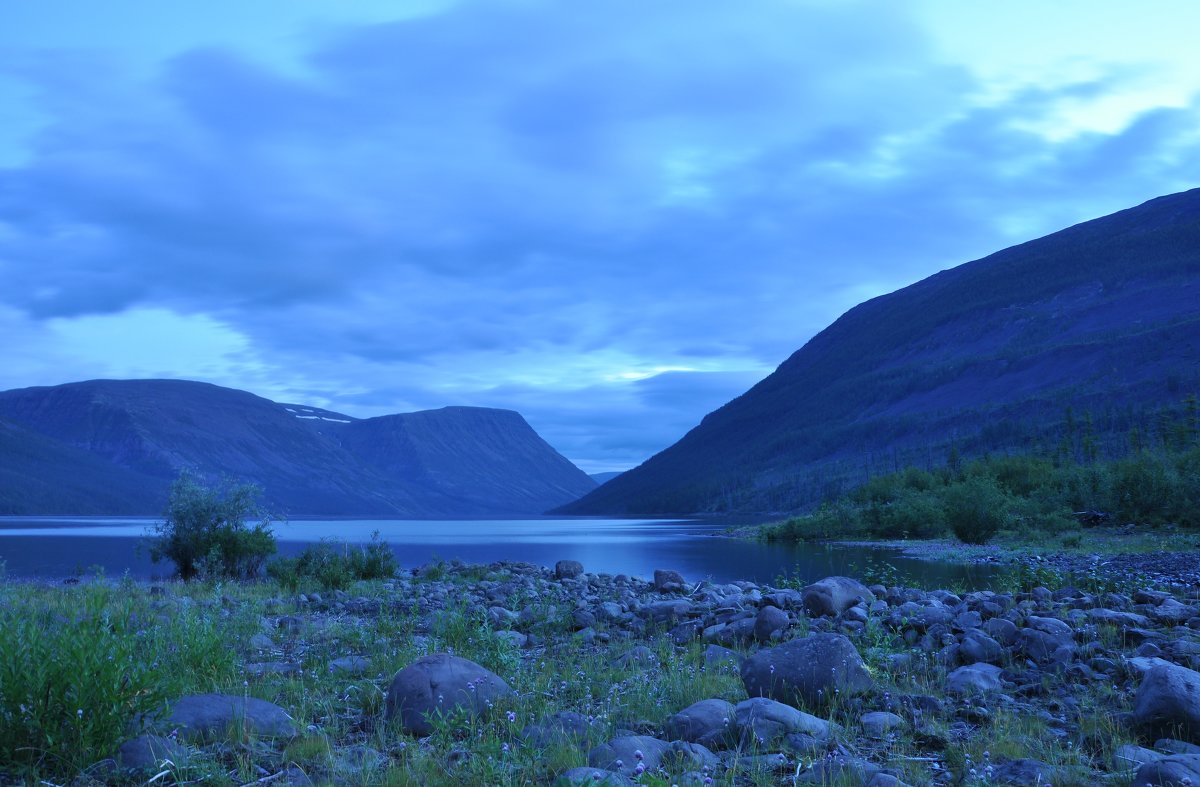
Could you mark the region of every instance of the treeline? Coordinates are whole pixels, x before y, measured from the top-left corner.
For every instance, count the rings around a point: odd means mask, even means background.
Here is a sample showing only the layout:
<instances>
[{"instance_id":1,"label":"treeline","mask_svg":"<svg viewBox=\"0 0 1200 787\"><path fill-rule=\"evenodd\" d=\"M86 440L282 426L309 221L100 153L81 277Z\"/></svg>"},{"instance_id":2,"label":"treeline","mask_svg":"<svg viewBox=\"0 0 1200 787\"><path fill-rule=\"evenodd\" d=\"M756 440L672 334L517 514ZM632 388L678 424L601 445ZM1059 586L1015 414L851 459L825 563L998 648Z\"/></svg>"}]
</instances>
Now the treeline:
<instances>
[{"instance_id":1,"label":"treeline","mask_svg":"<svg viewBox=\"0 0 1200 787\"><path fill-rule=\"evenodd\" d=\"M850 492L822 504L815 512L764 527L763 536L768 540L808 540L862 538L934 538L952 535L967 543L985 543L999 532L1056 533L1096 524L1174 525L1200 529L1200 416L1195 395L1187 397L1180 408L1156 410L1152 415L1153 429L1131 430L1126 455L1106 459L1096 447L1091 416L1067 414L1065 434L1051 449L1024 455L988 456L965 462L952 450L945 467L930 470L913 467L872 478Z\"/></svg>"}]
</instances>

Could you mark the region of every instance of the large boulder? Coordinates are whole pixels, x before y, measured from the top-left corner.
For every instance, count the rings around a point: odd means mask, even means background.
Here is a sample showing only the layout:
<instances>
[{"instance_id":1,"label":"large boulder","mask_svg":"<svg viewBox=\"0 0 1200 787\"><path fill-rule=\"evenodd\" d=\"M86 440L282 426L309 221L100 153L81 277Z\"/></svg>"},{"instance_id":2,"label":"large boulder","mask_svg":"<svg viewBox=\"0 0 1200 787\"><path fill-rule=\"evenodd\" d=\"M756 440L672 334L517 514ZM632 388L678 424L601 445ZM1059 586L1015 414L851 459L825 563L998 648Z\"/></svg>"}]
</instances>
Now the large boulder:
<instances>
[{"instance_id":1,"label":"large boulder","mask_svg":"<svg viewBox=\"0 0 1200 787\"><path fill-rule=\"evenodd\" d=\"M404 730L414 735L427 736L433 731L432 721L440 714L448 714L459 708L473 714L483 714L491 704L509 697L513 693L507 683L495 673L467 659L443 653L423 657L396 673L387 692L385 717L390 720L399 717Z\"/></svg>"},{"instance_id":2,"label":"large boulder","mask_svg":"<svg viewBox=\"0 0 1200 787\"><path fill-rule=\"evenodd\" d=\"M735 708L735 721L741 743L746 746L768 747L781 738L798 733L823 741L828 740L832 733L838 729L837 725L806 713L788 705L762 697L756 697L741 702Z\"/></svg>"},{"instance_id":3,"label":"large boulder","mask_svg":"<svg viewBox=\"0 0 1200 787\"><path fill-rule=\"evenodd\" d=\"M836 694L856 694L870 690L873 682L857 650L845 635L825 633L789 641L777 647L761 650L743 661L740 676L750 697L762 696L795 706L821 707L831 702Z\"/></svg>"},{"instance_id":4,"label":"large boulder","mask_svg":"<svg viewBox=\"0 0 1200 787\"><path fill-rule=\"evenodd\" d=\"M835 616L841 614L851 607L861 602L874 602L876 597L865 585L853 579L841 576L834 576L825 578L802 589L801 593L803 606L810 616Z\"/></svg>"},{"instance_id":5,"label":"large boulder","mask_svg":"<svg viewBox=\"0 0 1200 787\"><path fill-rule=\"evenodd\" d=\"M669 751L671 745L666 742L649 736L620 736L592 749L588 755L589 767L611 770L629 777L639 774L638 766L651 771L657 768L664 755Z\"/></svg>"},{"instance_id":6,"label":"large boulder","mask_svg":"<svg viewBox=\"0 0 1200 787\"><path fill-rule=\"evenodd\" d=\"M990 664L981 662L957 668L946 677L946 690L952 693L966 695L987 693L994 691L999 691L1002 687L1000 676L1002 671L1000 667Z\"/></svg>"},{"instance_id":7,"label":"large boulder","mask_svg":"<svg viewBox=\"0 0 1200 787\"><path fill-rule=\"evenodd\" d=\"M206 741L222 738L232 732L239 735L245 733L263 737L277 738L295 736L296 730L293 720L281 707L264 700L236 695L212 694L184 696L174 704L167 719L167 724L179 730L179 737L188 741Z\"/></svg>"},{"instance_id":8,"label":"large boulder","mask_svg":"<svg viewBox=\"0 0 1200 787\"><path fill-rule=\"evenodd\" d=\"M734 743L734 735L735 706L721 698L700 700L666 719L663 730L669 738L698 743L710 748L721 748Z\"/></svg>"},{"instance_id":9,"label":"large boulder","mask_svg":"<svg viewBox=\"0 0 1200 787\"><path fill-rule=\"evenodd\" d=\"M1200 754L1184 754L1164 757L1144 764L1139 768L1133 783L1139 787L1182 787L1186 785L1200 785Z\"/></svg>"},{"instance_id":10,"label":"large boulder","mask_svg":"<svg viewBox=\"0 0 1200 787\"><path fill-rule=\"evenodd\" d=\"M1200 743L1200 673L1187 668L1171 664L1159 664L1146 672L1135 698L1133 716L1135 723L1153 733Z\"/></svg>"},{"instance_id":11,"label":"large boulder","mask_svg":"<svg viewBox=\"0 0 1200 787\"><path fill-rule=\"evenodd\" d=\"M142 771L159 769L168 761L174 765L181 767L187 763L189 752L187 748L171 739L151 734L144 734L120 744L116 758L118 766L125 769Z\"/></svg>"}]
</instances>

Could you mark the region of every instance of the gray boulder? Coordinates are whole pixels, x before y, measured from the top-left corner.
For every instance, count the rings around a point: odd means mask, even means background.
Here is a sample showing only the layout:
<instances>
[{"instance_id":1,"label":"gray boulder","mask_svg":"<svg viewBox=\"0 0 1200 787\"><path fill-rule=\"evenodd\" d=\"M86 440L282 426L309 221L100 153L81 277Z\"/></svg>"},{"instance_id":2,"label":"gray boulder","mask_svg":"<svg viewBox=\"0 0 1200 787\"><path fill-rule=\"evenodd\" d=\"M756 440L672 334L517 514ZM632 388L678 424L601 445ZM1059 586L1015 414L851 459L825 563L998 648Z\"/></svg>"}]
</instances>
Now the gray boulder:
<instances>
[{"instance_id":1,"label":"gray boulder","mask_svg":"<svg viewBox=\"0 0 1200 787\"><path fill-rule=\"evenodd\" d=\"M188 748L171 739L151 734L144 734L120 744L116 758L117 766L124 769L146 771L159 768L167 761L177 766L185 765L189 755Z\"/></svg>"},{"instance_id":2,"label":"gray boulder","mask_svg":"<svg viewBox=\"0 0 1200 787\"><path fill-rule=\"evenodd\" d=\"M865 734L870 738L883 739L892 731L903 727L905 723L904 719L896 714L884 711L877 711L863 714L860 721Z\"/></svg>"},{"instance_id":3,"label":"gray boulder","mask_svg":"<svg viewBox=\"0 0 1200 787\"><path fill-rule=\"evenodd\" d=\"M789 625L790 621L788 614L779 608L767 605L761 608L756 617L754 627L754 638L760 642L767 642L771 640L771 635L777 631L782 631Z\"/></svg>"},{"instance_id":4,"label":"gray boulder","mask_svg":"<svg viewBox=\"0 0 1200 787\"><path fill-rule=\"evenodd\" d=\"M555 565L555 578L559 580L576 578L583 573L583 566L579 561L571 560L560 560Z\"/></svg>"},{"instance_id":5,"label":"gray boulder","mask_svg":"<svg viewBox=\"0 0 1200 787\"><path fill-rule=\"evenodd\" d=\"M946 690L953 693L965 695L997 691L1003 688L999 677L1002 671L1000 667L985 663L978 663L958 668L948 675L946 681Z\"/></svg>"},{"instance_id":6,"label":"gray boulder","mask_svg":"<svg viewBox=\"0 0 1200 787\"><path fill-rule=\"evenodd\" d=\"M527 725L521 732L522 739L529 745L542 749L558 744L572 745L588 741L594 728L582 714L569 711L560 711L546 717L534 724Z\"/></svg>"},{"instance_id":7,"label":"gray boulder","mask_svg":"<svg viewBox=\"0 0 1200 787\"><path fill-rule=\"evenodd\" d=\"M681 590L686 581L683 576L678 572L674 570L664 569L656 569L654 572L654 588L658 591L664 591Z\"/></svg>"},{"instance_id":8,"label":"gray boulder","mask_svg":"<svg viewBox=\"0 0 1200 787\"><path fill-rule=\"evenodd\" d=\"M671 746L666 742L649 736L622 736L614 738L606 743L596 747L589 752L588 761L590 767L613 770L626 776L634 776L640 763L647 770L654 770Z\"/></svg>"},{"instance_id":9,"label":"gray boulder","mask_svg":"<svg viewBox=\"0 0 1200 787\"><path fill-rule=\"evenodd\" d=\"M959 647L959 655L962 660L968 663L984 662L989 663L999 663L1005 656L1004 648L994 639L982 631L973 628L964 634Z\"/></svg>"},{"instance_id":10,"label":"gray boulder","mask_svg":"<svg viewBox=\"0 0 1200 787\"><path fill-rule=\"evenodd\" d=\"M578 767L569 770L559 776L554 783L566 787L581 787L585 785L598 785L604 787L620 787L631 786L635 783L623 774L595 767Z\"/></svg>"},{"instance_id":11,"label":"gray boulder","mask_svg":"<svg viewBox=\"0 0 1200 787\"><path fill-rule=\"evenodd\" d=\"M761 696L743 701L736 706L734 722L738 730L741 743L745 746L769 746L781 738L797 733L810 736L822 741L827 740L838 727L830 722L808 714L788 705Z\"/></svg>"},{"instance_id":12,"label":"gray boulder","mask_svg":"<svg viewBox=\"0 0 1200 787\"><path fill-rule=\"evenodd\" d=\"M167 719L167 724L179 730L179 737L189 741L207 741L224 737L231 732L244 733L273 738L295 736L296 730L293 720L281 707L261 699L235 695L203 694L183 697L174 704Z\"/></svg>"},{"instance_id":13,"label":"gray boulder","mask_svg":"<svg viewBox=\"0 0 1200 787\"><path fill-rule=\"evenodd\" d=\"M1133 715L1135 723L1153 733L1176 737L1195 743L1200 743L1200 673L1187 668L1171 664L1162 664L1149 669L1143 678L1135 699Z\"/></svg>"},{"instance_id":14,"label":"gray boulder","mask_svg":"<svg viewBox=\"0 0 1200 787\"><path fill-rule=\"evenodd\" d=\"M1182 787L1186 785L1200 785L1200 755L1193 754L1167 756L1142 765L1138 770L1133 783L1139 787Z\"/></svg>"},{"instance_id":15,"label":"gray boulder","mask_svg":"<svg viewBox=\"0 0 1200 787\"><path fill-rule=\"evenodd\" d=\"M483 714L491 703L508 698L513 693L507 683L493 672L467 659L443 653L423 657L396 673L387 691L385 717L390 720L398 717L405 731L418 736L427 736L433 731L432 720L439 714L462 708L473 714Z\"/></svg>"},{"instance_id":16,"label":"gray boulder","mask_svg":"<svg viewBox=\"0 0 1200 787\"><path fill-rule=\"evenodd\" d=\"M861 602L872 603L876 597L865 585L853 579L840 576L834 576L825 578L802 589L801 593L803 606L810 616L838 616L851 607Z\"/></svg>"},{"instance_id":17,"label":"gray boulder","mask_svg":"<svg viewBox=\"0 0 1200 787\"><path fill-rule=\"evenodd\" d=\"M742 663L741 677L749 697L765 697L795 706L821 707L831 702L836 694L855 694L868 691L874 684L858 652L845 635L826 633L792 640L774 648L760 650Z\"/></svg>"},{"instance_id":18,"label":"gray boulder","mask_svg":"<svg viewBox=\"0 0 1200 787\"><path fill-rule=\"evenodd\" d=\"M735 706L725 700L713 698L699 701L671 716L664 723L664 731L669 738L698 743L710 748L723 748L735 742Z\"/></svg>"}]
</instances>

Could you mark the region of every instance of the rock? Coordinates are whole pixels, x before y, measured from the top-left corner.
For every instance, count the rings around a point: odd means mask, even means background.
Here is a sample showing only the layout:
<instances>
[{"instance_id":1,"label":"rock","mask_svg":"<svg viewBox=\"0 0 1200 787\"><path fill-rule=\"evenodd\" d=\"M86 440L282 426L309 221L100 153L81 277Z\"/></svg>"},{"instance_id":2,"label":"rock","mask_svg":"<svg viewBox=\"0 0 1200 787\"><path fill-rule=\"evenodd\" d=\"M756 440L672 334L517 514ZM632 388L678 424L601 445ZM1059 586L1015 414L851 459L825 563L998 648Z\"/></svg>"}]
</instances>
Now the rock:
<instances>
[{"instance_id":1,"label":"rock","mask_svg":"<svg viewBox=\"0 0 1200 787\"><path fill-rule=\"evenodd\" d=\"M1049 633L1041 629L1025 628L1020 630L1018 649L1029 658L1042 662L1052 660L1060 648L1072 646L1074 637L1065 637Z\"/></svg>"},{"instance_id":2,"label":"rock","mask_svg":"<svg viewBox=\"0 0 1200 787\"><path fill-rule=\"evenodd\" d=\"M838 616L851 607L861 602L875 602L875 596L866 586L855 580L839 575L825 578L802 589L801 593L803 606L810 616Z\"/></svg>"},{"instance_id":3,"label":"rock","mask_svg":"<svg viewBox=\"0 0 1200 787\"><path fill-rule=\"evenodd\" d=\"M963 661L970 663L984 662L989 663L998 663L1006 656L1004 649L996 640L979 630L968 630L963 636L959 649L959 654Z\"/></svg>"},{"instance_id":4,"label":"rock","mask_svg":"<svg viewBox=\"0 0 1200 787\"><path fill-rule=\"evenodd\" d=\"M366 658L359 656L346 656L335 659L329 663L329 670L333 673L351 676L356 676L364 674L370 670L370 663Z\"/></svg>"},{"instance_id":5,"label":"rock","mask_svg":"<svg viewBox=\"0 0 1200 787\"><path fill-rule=\"evenodd\" d=\"M1150 625L1150 620L1146 617L1137 613L1118 611L1101 608L1088 610L1086 614L1090 621L1096 623L1116 626L1121 628L1144 627Z\"/></svg>"},{"instance_id":6,"label":"rock","mask_svg":"<svg viewBox=\"0 0 1200 787\"><path fill-rule=\"evenodd\" d=\"M423 657L396 673L387 692L385 718L390 720L399 717L404 730L418 736L427 736L433 731L432 717L439 713L447 713L456 708L463 708L472 713L481 714L485 712L489 703L508 698L512 693L507 683L493 672L467 659L443 653Z\"/></svg>"},{"instance_id":7,"label":"rock","mask_svg":"<svg viewBox=\"0 0 1200 787\"><path fill-rule=\"evenodd\" d=\"M868 712L862 715L860 722L866 735L871 738L880 739L886 738L888 733L904 726L905 722L903 718L896 714L884 711Z\"/></svg>"},{"instance_id":8,"label":"rock","mask_svg":"<svg viewBox=\"0 0 1200 787\"><path fill-rule=\"evenodd\" d=\"M614 770L626 776L633 777L640 763L646 770L653 770L658 767L660 761L669 748L668 743L652 737L639 735L617 737L591 750L588 755L588 766Z\"/></svg>"},{"instance_id":9,"label":"rock","mask_svg":"<svg viewBox=\"0 0 1200 787\"><path fill-rule=\"evenodd\" d=\"M1200 742L1200 673L1187 668L1170 664L1154 666L1144 676L1135 698L1133 717L1135 724L1147 729L1153 734L1172 735L1193 742Z\"/></svg>"},{"instance_id":10,"label":"rock","mask_svg":"<svg viewBox=\"0 0 1200 787\"><path fill-rule=\"evenodd\" d=\"M827 721L803 712L786 704L762 697L757 697L740 702L735 708L734 722L743 746L770 746L780 739L790 734L799 733L824 741L828 739L838 726Z\"/></svg>"},{"instance_id":11,"label":"rock","mask_svg":"<svg viewBox=\"0 0 1200 787\"><path fill-rule=\"evenodd\" d=\"M555 565L555 579L559 580L566 579L573 579L580 576L583 572L583 566L579 561L571 560L559 560Z\"/></svg>"},{"instance_id":12,"label":"rock","mask_svg":"<svg viewBox=\"0 0 1200 787\"><path fill-rule=\"evenodd\" d=\"M704 658L706 667L713 668L728 667L736 669L740 668L742 657L738 652L718 645L711 644L706 646L704 653Z\"/></svg>"},{"instance_id":13,"label":"rock","mask_svg":"<svg viewBox=\"0 0 1200 787\"><path fill-rule=\"evenodd\" d=\"M764 606L759 611L755 620L754 631L754 638L760 642L769 642L772 634L778 631L782 632L791 623L788 614L779 608L772 606Z\"/></svg>"},{"instance_id":14,"label":"rock","mask_svg":"<svg viewBox=\"0 0 1200 787\"><path fill-rule=\"evenodd\" d=\"M537 723L528 725L521 731L521 737L526 743L539 749L561 744L572 745L588 742L594 729L584 716L570 711L561 711L544 718Z\"/></svg>"},{"instance_id":15,"label":"rock","mask_svg":"<svg viewBox=\"0 0 1200 787\"><path fill-rule=\"evenodd\" d=\"M606 787L623 787L627 785L631 786L635 783L623 774L599 768L587 767L578 767L569 770L559 776L555 783L557 785L576 787L595 785Z\"/></svg>"},{"instance_id":16,"label":"rock","mask_svg":"<svg viewBox=\"0 0 1200 787\"><path fill-rule=\"evenodd\" d=\"M705 770L713 771L720 765L720 758L705 746L700 744L676 740L671 742L661 759L661 765L670 769L698 771Z\"/></svg>"},{"instance_id":17,"label":"rock","mask_svg":"<svg viewBox=\"0 0 1200 787\"><path fill-rule=\"evenodd\" d=\"M1113 769L1119 771L1133 770L1148 763L1162 759L1164 755L1156 751L1132 744L1126 744L1117 748L1114 753Z\"/></svg>"},{"instance_id":18,"label":"rock","mask_svg":"<svg viewBox=\"0 0 1200 787\"><path fill-rule=\"evenodd\" d=\"M156 770L161 768L166 760L178 767L186 764L189 754L187 748L171 739L151 734L144 734L120 744L115 760L120 768L134 770Z\"/></svg>"},{"instance_id":19,"label":"rock","mask_svg":"<svg viewBox=\"0 0 1200 787\"><path fill-rule=\"evenodd\" d=\"M297 732L292 718L279 706L258 698L218 694L203 694L183 697L172 706L167 722L171 727L178 728L180 737L189 741L205 741L223 738L228 732L244 730L249 733L264 737L293 737Z\"/></svg>"},{"instance_id":20,"label":"rock","mask_svg":"<svg viewBox=\"0 0 1200 787\"><path fill-rule=\"evenodd\" d=\"M946 681L946 690L953 693L966 695L996 691L1003 687L1000 680L1001 668L994 665L982 662L958 668L948 675Z\"/></svg>"},{"instance_id":21,"label":"rock","mask_svg":"<svg viewBox=\"0 0 1200 787\"><path fill-rule=\"evenodd\" d=\"M1180 740L1169 738L1155 740L1154 747L1156 750L1164 752L1168 754L1200 754L1200 746Z\"/></svg>"},{"instance_id":22,"label":"rock","mask_svg":"<svg viewBox=\"0 0 1200 787\"><path fill-rule=\"evenodd\" d=\"M270 637L262 633L257 633L250 638L249 643L250 647L257 650L269 650L274 648L275 644Z\"/></svg>"},{"instance_id":23,"label":"rock","mask_svg":"<svg viewBox=\"0 0 1200 787\"><path fill-rule=\"evenodd\" d=\"M839 634L816 634L786 642L778 647L761 650L745 660L741 668L741 678L748 694L752 697L762 696L796 706L820 707L832 702L835 694L851 695L868 691L874 684L858 652L848 638Z\"/></svg>"},{"instance_id":24,"label":"rock","mask_svg":"<svg viewBox=\"0 0 1200 787\"><path fill-rule=\"evenodd\" d=\"M1200 785L1200 755L1194 754L1186 755L1171 755L1142 765L1138 770L1133 782L1138 787L1182 787L1186 785Z\"/></svg>"},{"instance_id":25,"label":"rock","mask_svg":"<svg viewBox=\"0 0 1200 787\"><path fill-rule=\"evenodd\" d=\"M836 784L866 784L881 770L879 766L857 757L841 755L817 759L807 770L800 774L796 783L801 784L831 785Z\"/></svg>"},{"instance_id":26,"label":"rock","mask_svg":"<svg viewBox=\"0 0 1200 787\"><path fill-rule=\"evenodd\" d=\"M651 649L643 645L638 645L617 657L612 662L613 666L623 669L627 669L633 667L645 667L653 665L658 662L658 657Z\"/></svg>"},{"instance_id":27,"label":"rock","mask_svg":"<svg viewBox=\"0 0 1200 787\"><path fill-rule=\"evenodd\" d=\"M664 732L668 737L689 742L699 743L709 748L722 748L735 743L735 706L725 700L713 698L699 701L671 716L664 723Z\"/></svg>"},{"instance_id":28,"label":"rock","mask_svg":"<svg viewBox=\"0 0 1200 787\"><path fill-rule=\"evenodd\" d=\"M993 774L993 780L996 784L1015 785L1022 787L1041 787L1058 783L1058 769L1052 765L1033 759L1019 759L996 765Z\"/></svg>"},{"instance_id":29,"label":"rock","mask_svg":"<svg viewBox=\"0 0 1200 787\"><path fill-rule=\"evenodd\" d=\"M683 576L677 571L665 569L656 569L654 572L654 589L661 592L665 591L680 590L686 582Z\"/></svg>"},{"instance_id":30,"label":"rock","mask_svg":"<svg viewBox=\"0 0 1200 787\"><path fill-rule=\"evenodd\" d=\"M1125 665L1133 672L1143 677L1153 668L1159 666L1173 667L1178 665L1164 659L1150 656L1135 656L1124 660Z\"/></svg>"},{"instance_id":31,"label":"rock","mask_svg":"<svg viewBox=\"0 0 1200 787\"><path fill-rule=\"evenodd\" d=\"M1007 647L1015 645L1019 636L1019 630L1013 622L1003 618L992 618L985 622L981 628L986 633L1002 645Z\"/></svg>"},{"instance_id":32,"label":"rock","mask_svg":"<svg viewBox=\"0 0 1200 787\"><path fill-rule=\"evenodd\" d=\"M244 665L244 670L245 674L256 677L275 674L282 675L297 674L301 672L301 665L293 662L285 662L271 661L273 662L249 663Z\"/></svg>"}]
</instances>

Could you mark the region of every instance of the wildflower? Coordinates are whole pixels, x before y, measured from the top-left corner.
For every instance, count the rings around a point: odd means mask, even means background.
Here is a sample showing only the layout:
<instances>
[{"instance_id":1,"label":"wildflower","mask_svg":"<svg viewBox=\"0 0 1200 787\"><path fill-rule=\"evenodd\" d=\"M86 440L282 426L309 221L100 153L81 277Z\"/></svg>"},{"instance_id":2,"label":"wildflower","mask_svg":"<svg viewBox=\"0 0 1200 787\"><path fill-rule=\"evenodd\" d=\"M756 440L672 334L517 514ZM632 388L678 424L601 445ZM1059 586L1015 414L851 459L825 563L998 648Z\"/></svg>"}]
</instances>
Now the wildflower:
<instances>
[{"instance_id":1,"label":"wildflower","mask_svg":"<svg viewBox=\"0 0 1200 787\"><path fill-rule=\"evenodd\" d=\"M642 750L635 750L634 753L635 758L640 762L644 757Z\"/></svg>"},{"instance_id":2,"label":"wildflower","mask_svg":"<svg viewBox=\"0 0 1200 787\"><path fill-rule=\"evenodd\" d=\"M510 750L510 745L506 742L502 744L502 752L507 754Z\"/></svg>"},{"instance_id":3,"label":"wildflower","mask_svg":"<svg viewBox=\"0 0 1200 787\"><path fill-rule=\"evenodd\" d=\"M505 714L509 723L515 723L516 719L516 715L514 711L510 710Z\"/></svg>"}]
</instances>

